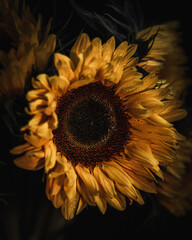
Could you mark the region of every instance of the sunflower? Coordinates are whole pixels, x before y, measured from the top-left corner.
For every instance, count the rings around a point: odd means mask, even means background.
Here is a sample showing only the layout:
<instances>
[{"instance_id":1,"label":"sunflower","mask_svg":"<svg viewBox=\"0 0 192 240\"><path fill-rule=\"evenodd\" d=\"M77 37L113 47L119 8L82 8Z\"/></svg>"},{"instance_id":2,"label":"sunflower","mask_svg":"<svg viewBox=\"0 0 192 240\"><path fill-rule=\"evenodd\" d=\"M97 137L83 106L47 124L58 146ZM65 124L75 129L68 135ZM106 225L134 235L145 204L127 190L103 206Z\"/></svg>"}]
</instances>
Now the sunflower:
<instances>
[{"instance_id":1,"label":"sunflower","mask_svg":"<svg viewBox=\"0 0 192 240\"><path fill-rule=\"evenodd\" d=\"M152 72L150 71L154 71L158 74L159 80L159 84L165 83L167 86L171 86L172 91L172 95L175 97L180 98L185 91L187 87L191 82L191 79L187 78L185 73L187 69L186 65L187 61L187 57L185 56L184 51L180 46L182 40L181 36L181 32L179 31L180 25L178 21L172 21L174 22L169 22L165 24L150 27L141 31L137 35L137 40L141 39L145 42L151 41L150 51L147 55L143 57L141 62L138 64L141 66L147 71ZM143 49L145 47L142 45Z\"/></svg>"},{"instance_id":2,"label":"sunflower","mask_svg":"<svg viewBox=\"0 0 192 240\"><path fill-rule=\"evenodd\" d=\"M24 110L32 117L27 124L21 128L25 143L12 149L10 153L19 155L14 161L18 167L30 170L37 170L44 167L46 175L46 192L48 199L52 201L56 208L60 208L66 219L72 219L75 214L79 214L87 205L97 206L101 212L105 213L108 204L119 210L124 210L126 206L126 196L130 204L135 201L139 204L144 204L141 192L157 193L158 181L164 179L163 169L176 161L176 153L180 144L185 138L177 132L172 122L182 119L186 116L186 111L180 108L183 102L173 96L174 86L170 84L169 79L161 79L162 66L166 61L162 56L166 55L163 50L153 51L153 44L158 34L162 34L164 30L151 34L149 38L145 39L147 29L144 34L138 35L137 42L129 44L126 40L116 47L115 38L111 37L106 43L102 44L101 39L95 38L91 40L87 34L82 33L76 41L71 50L69 57L55 52L54 61L58 74L53 76L41 73L32 79L32 89L25 95L29 106ZM146 48L145 55L140 54L144 52L142 45Z\"/></svg>"},{"instance_id":3,"label":"sunflower","mask_svg":"<svg viewBox=\"0 0 192 240\"><path fill-rule=\"evenodd\" d=\"M55 48L56 40L56 36L53 34L49 35L51 21L49 21L43 37L41 33L42 17L40 14L37 21L35 20L28 7L23 3L22 7L18 0L2 0L0 6L0 33L2 45L5 49L0 50L0 63L2 67L0 70L0 100L2 100L5 96L13 98L19 95L23 95L27 84L26 83L31 77L34 73L41 72L45 69L49 58L53 52Z\"/></svg>"}]
</instances>

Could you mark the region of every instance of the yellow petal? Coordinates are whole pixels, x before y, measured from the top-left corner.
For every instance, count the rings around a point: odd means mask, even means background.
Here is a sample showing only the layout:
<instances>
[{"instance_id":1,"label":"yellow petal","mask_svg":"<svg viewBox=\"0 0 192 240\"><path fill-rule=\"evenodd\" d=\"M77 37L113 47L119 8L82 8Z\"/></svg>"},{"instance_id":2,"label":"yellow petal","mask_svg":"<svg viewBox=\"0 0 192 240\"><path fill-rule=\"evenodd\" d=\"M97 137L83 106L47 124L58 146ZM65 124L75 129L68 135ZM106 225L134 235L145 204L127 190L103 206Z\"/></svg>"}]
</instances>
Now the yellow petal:
<instances>
[{"instance_id":1,"label":"yellow petal","mask_svg":"<svg viewBox=\"0 0 192 240\"><path fill-rule=\"evenodd\" d=\"M180 120L186 117L187 115L187 111L184 109L177 109L173 110L168 113L164 114L160 114L161 118L162 117L169 122L172 122Z\"/></svg>"},{"instance_id":2,"label":"yellow petal","mask_svg":"<svg viewBox=\"0 0 192 240\"><path fill-rule=\"evenodd\" d=\"M32 84L35 89L42 88L47 89L49 92L51 89L50 90L49 79L48 75L44 74L41 74L37 76L35 80L33 77L32 82Z\"/></svg>"},{"instance_id":3,"label":"yellow petal","mask_svg":"<svg viewBox=\"0 0 192 240\"><path fill-rule=\"evenodd\" d=\"M96 37L97 38L95 38L91 41L91 45L96 49L96 52L98 56L97 57L101 58L102 54L102 44L101 39Z\"/></svg>"},{"instance_id":4,"label":"yellow petal","mask_svg":"<svg viewBox=\"0 0 192 240\"><path fill-rule=\"evenodd\" d=\"M51 196L57 195L63 186L63 183L64 177L62 174L61 176L54 178L52 182L51 191Z\"/></svg>"},{"instance_id":5,"label":"yellow petal","mask_svg":"<svg viewBox=\"0 0 192 240\"><path fill-rule=\"evenodd\" d=\"M56 160L56 147L51 139L50 141L44 144L45 156L45 172L47 172L52 168L55 166Z\"/></svg>"},{"instance_id":6,"label":"yellow petal","mask_svg":"<svg viewBox=\"0 0 192 240\"><path fill-rule=\"evenodd\" d=\"M30 150L34 149L34 146L32 146L28 143L25 143L25 144L17 146L10 150L10 153L13 154L18 155Z\"/></svg>"},{"instance_id":7,"label":"yellow petal","mask_svg":"<svg viewBox=\"0 0 192 240\"><path fill-rule=\"evenodd\" d=\"M110 198L108 198L106 197L107 202L114 208L120 211L121 211L125 210L126 206L126 200L124 195L122 194L117 190L117 195L113 198L108 197Z\"/></svg>"},{"instance_id":8,"label":"yellow petal","mask_svg":"<svg viewBox=\"0 0 192 240\"><path fill-rule=\"evenodd\" d=\"M68 220L73 218L77 208L77 206L79 199L79 194L77 191L77 186L76 184L77 176L74 169L72 165L71 164L66 174L64 181L64 190L66 197L65 201L64 199L64 204L62 207L62 212L65 218Z\"/></svg>"},{"instance_id":9,"label":"yellow petal","mask_svg":"<svg viewBox=\"0 0 192 240\"><path fill-rule=\"evenodd\" d=\"M102 194L107 195L111 198L112 198L117 194L115 188L115 186L113 182L110 178L106 176L100 168L100 167L97 166L95 167L93 172L96 179L99 184L103 190L105 192Z\"/></svg>"},{"instance_id":10,"label":"yellow petal","mask_svg":"<svg viewBox=\"0 0 192 240\"><path fill-rule=\"evenodd\" d=\"M64 203L64 197L61 191L56 195L52 196L53 197L49 200L52 200L52 202L55 208L60 208Z\"/></svg>"},{"instance_id":11,"label":"yellow petal","mask_svg":"<svg viewBox=\"0 0 192 240\"><path fill-rule=\"evenodd\" d=\"M128 176L120 165L114 161L110 161L112 162L106 162L102 164L102 168L104 172L108 175L110 179L114 181L115 183L119 183L120 185L129 186L127 187L132 187L132 185Z\"/></svg>"},{"instance_id":12,"label":"yellow petal","mask_svg":"<svg viewBox=\"0 0 192 240\"><path fill-rule=\"evenodd\" d=\"M84 33L82 33L76 41L72 48L71 47L70 57L74 64L76 66L79 60L78 60L77 56L81 53L83 53L84 55L85 50L89 47L90 43L90 39L88 35Z\"/></svg>"},{"instance_id":13,"label":"yellow petal","mask_svg":"<svg viewBox=\"0 0 192 240\"><path fill-rule=\"evenodd\" d=\"M153 169L156 171L159 171L159 164L157 160L156 160L152 154L151 149L148 144L145 144L139 145L135 143L131 143L126 146L126 150L125 151L127 155L128 155L130 159L133 159L140 162L140 163L152 168Z\"/></svg>"},{"instance_id":14,"label":"yellow petal","mask_svg":"<svg viewBox=\"0 0 192 240\"><path fill-rule=\"evenodd\" d=\"M78 164L75 168L75 169L80 177L84 183L89 192L93 195L98 194L99 190L99 187L97 182L94 176L90 173L89 169L85 167Z\"/></svg>"},{"instance_id":15,"label":"yellow petal","mask_svg":"<svg viewBox=\"0 0 192 240\"><path fill-rule=\"evenodd\" d=\"M138 175L131 171L129 171L127 172L130 177L132 184L137 188L143 191L151 193L157 193L156 185L154 181L148 179L142 176Z\"/></svg>"},{"instance_id":16,"label":"yellow petal","mask_svg":"<svg viewBox=\"0 0 192 240\"><path fill-rule=\"evenodd\" d=\"M85 201L80 197L79 204L78 202L78 207L76 213L76 215L80 214L87 205Z\"/></svg>"},{"instance_id":17,"label":"yellow petal","mask_svg":"<svg viewBox=\"0 0 192 240\"><path fill-rule=\"evenodd\" d=\"M61 76L62 76L66 78L70 81L72 81L73 80L75 76L74 72L74 68L75 68L73 63L70 58L69 58L66 56L59 53L55 53L54 57L54 61L55 67L56 67L60 77Z\"/></svg>"},{"instance_id":18,"label":"yellow petal","mask_svg":"<svg viewBox=\"0 0 192 240\"><path fill-rule=\"evenodd\" d=\"M24 139L30 144L36 147L42 147L40 146L44 145L45 141L46 142L48 141L44 138L42 138L36 135L35 133L31 132L30 133L30 134L25 133L24 135Z\"/></svg>"},{"instance_id":19,"label":"yellow petal","mask_svg":"<svg viewBox=\"0 0 192 240\"><path fill-rule=\"evenodd\" d=\"M56 76L51 76L53 77L50 77L51 88L52 88L55 94L55 95L60 96L66 92L68 88L70 83L69 84L69 79L65 78L67 77L58 76L60 77Z\"/></svg>"},{"instance_id":20,"label":"yellow petal","mask_svg":"<svg viewBox=\"0 0 192 240\"><path fill-rule=\"evenodd\" d=\"M124 57L126 54L128 47L128 43L129 42L125 41L121 43L116 49L113 54L112 60L118 57Z\"/></svg>"},{"instance_id":21,"label":"yellow petal","mask_svg":"<svg viewBox=\"0 0 192 240\"><path fill-rule=\"evenodd\" d=\"M106 200L102 198L97 195L94 197L94 198L97 206L103 215L104 214L105 214L107 208L107 204Z\"/></svg>"},{"instance_id":22,"label":"yellow petal","mask_svg":"<svg viewBox=\"0 0 192 240\"><path fill-rule=\"evenodd\" d=\"M81 87L90 83L94 82L95 79L93 78L86 78L88 79L80 80L79 80L73 83L69 86L69 89L75 89Z\"/></svg>"},{"instance_id":23,"label":"yellow petal","mask_svg":"<svg viewBox=\"0 0 192 240\"><path fill-rule=\"evenodd\" d=\"M111 61L112 55L115 49L115 40L114 36L110 38L102 47L102 53L103 61L109 62Z\"/></svg>"},{"instance_id":24,"label":"yellow petal","mask_svg":"<svg viewBox=\"0 0 192 240\"><path fill-rule=\"evenodd\" d=\"M34 151L32 152L26 152L26 154L22 156L15 159L14 161L15 165L21 168L28 170L38 170L44 167L44 152L42 151Z\"/></svg>"}]
</instances>

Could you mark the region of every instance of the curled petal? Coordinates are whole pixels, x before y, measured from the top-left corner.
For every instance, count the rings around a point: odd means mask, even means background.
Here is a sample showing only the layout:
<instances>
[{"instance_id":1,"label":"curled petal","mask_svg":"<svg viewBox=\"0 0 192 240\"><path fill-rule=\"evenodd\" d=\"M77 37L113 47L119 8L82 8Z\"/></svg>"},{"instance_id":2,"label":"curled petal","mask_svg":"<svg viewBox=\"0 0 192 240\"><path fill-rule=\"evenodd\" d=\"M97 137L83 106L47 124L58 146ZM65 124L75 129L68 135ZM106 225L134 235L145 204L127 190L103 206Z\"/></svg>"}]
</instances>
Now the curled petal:
<instances>
[{"instance_id":1,"label":"curled petal","mask_svg":"<svg viewBox=\"0 0 192 240\"><path fill-rule=\"evenodd\" d=\"M32 82L32 84L35 89L43 89L43 88L49 91L51 90L50 87L48 75L44 74L41 74L37 76L35 80L33 77Z\"/></svg>"},{"instance_id":2,"label":"curled petal","mask_svg":"<svg viewBox=\"0 0 192 240\"><path fill-rule=\"evenodd\" d=\"M48 141L44 138L42 138L36 135L35 133L31 132L30 133L30 134L25 133L24 136L24 138L27 142L36 147L40 147L46 143L44 142L46 142Z\"/></svg>"},{"instance_id":3,"label":"curled petal","mask_svg":"<svg viewBox=\"0 0 192 240\"><path fill-rule=\"evenodd\" d=\"M50 81L52 88L56 95L60 95L59 96L65 93L67 90L69 86L69 79L65 78L67 77L59 76L60 77L56 76L52 76L54 77L50 77Z\"/></svg>"},{"instance_id":4,"label":"curled petal","mask_svg":"<svg viewBox=\"0 0 192 240\"><path fill-rule=\"evenodd\" d=\"M74 65L70 58L69 58L66 56L59 53L56 53L54 56L54 62L56 67L59 74L59 76L61 76L69 80L69 81L73 80L75 76L74 73Z\"/></svg>"},{"instance_id":5,"label":"curled petal","mask_svg":"<svg viewBox=\"0 0 192 240\"><path fill-rule=\"evenodd\" d=\"M13 154L18 155L30 150L34 149L34 146L32 146L28 143L25 143L25 144L17 146L10 150L10 153Z\"/></svg>"},{"instance_id":6,"label":"curled petal","mask_svg":"<svg viewBox=\"0 0 192 240\"><path fill-rule=\"evenodd\" d=\"M56 147L51 139L50 141L44 144L45 156L45 172L47 172L52 168L55 166L56 160Z\"/></svg>"},{"instance_id":7,"label":"curled petal","mask_svg":"<svg viewBox=\"0 0 192 240\"><path fill-rule=\"evenodd\" d=\"M29 170L38 170L42 168L43 168L44 164L44 152L42 151L37 151L33 150L35 151L30 151L26 152L26 154L22 156L15 159L14 161L15 165L21 168Z\"/></svg>"}]
</instances>

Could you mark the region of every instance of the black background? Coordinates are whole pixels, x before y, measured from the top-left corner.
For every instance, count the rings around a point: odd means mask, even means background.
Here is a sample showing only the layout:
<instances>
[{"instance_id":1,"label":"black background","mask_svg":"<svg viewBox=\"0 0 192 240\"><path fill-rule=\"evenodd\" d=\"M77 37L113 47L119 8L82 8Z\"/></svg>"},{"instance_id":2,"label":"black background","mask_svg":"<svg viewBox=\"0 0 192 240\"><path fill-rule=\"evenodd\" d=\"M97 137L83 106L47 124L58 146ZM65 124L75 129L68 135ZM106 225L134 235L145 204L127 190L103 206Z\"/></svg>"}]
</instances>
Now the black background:
<instances>
[{"instance_id":1,"label":"black background","mask_svg":"<svg viewBox=\"0 0 192 240\"><path fill-rule=\"evenodd\" d=\"M190 235L192 224L192 214L188 213L186 216L176 217L172 215L156 203L155 196L146 195L144 196L146 204L142 207L135 203L130 207L127 203L127 208L123 213L109 207L103 216L96 207L88 207L79 215L69 222L65 221L59 209L57 210L53 207L52 203L48 201L45 195L45 187L43 182L42 184L43 171L33 172L22 170L15 167L12 163L12 158L8 153L8 148L13 145L13 140L7 132L0 130L1 137L5 137L4 143L1 147L2 158L7 160L8 166L0 166L0 185L2 192L7 194L2 198L6 200L0 202L0 240L42 240L85 239L127 239L141 237L172 237L176 234L182 234L183 239ZM54 18L51 32L57 34L59 38L57 49L67 54L71 45L70 40L78 35L80 31L86 32L93 36L104 37L98 34L84 21L74 13L71 15L73 11L69 1L44 1L30 0L29 3L36 18L39 12L43 15L44 22L45 24L50 17ZM192 56L191 38L191 30L192 18L190 1L138 1L138 3L143 13L143 22L145 26L157 24L172 20L180 20L183 39L182 45L189 59L189 76L192 76L190 68ZM81 6L87 10L96 12L100 14L105 13L108 9L106 5L109 1L75 1ZM190 111L191 108L191 95L189 90L187 100L187 106ZM67 26L63 27L68 19L70 20ZM134 5L136 1L129 1L129 3ZM116 3L122 3L119 1L113 1Z\"/></svg>"}]
</instances>

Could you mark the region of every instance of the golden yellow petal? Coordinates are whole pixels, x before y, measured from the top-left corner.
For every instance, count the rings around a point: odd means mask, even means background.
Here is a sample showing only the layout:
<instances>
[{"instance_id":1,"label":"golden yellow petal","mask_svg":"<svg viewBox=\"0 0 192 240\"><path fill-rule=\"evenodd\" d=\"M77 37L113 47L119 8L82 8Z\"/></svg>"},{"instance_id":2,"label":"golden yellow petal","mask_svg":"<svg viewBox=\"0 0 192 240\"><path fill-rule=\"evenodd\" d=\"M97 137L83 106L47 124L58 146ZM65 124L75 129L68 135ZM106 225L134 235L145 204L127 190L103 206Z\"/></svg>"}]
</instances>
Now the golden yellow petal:
<instances>
[{"instance_id":1,"label":"golden yellow petal","mask_svg":"<svg viewBox=\"0 0 192 240\"><path fill-rule=\"evenodd\" d=\"M136 118L141 119L149 118L153 113L154 112L150 109L148 109L144 107L139 103L132 103L130 104L125 106L125 108L129 114L131 116Z\"/></svg>"},{"instance_id":2,"label":"golden yellow petal","mask_svg":"<svg viewBox=\"0 0 192 240\"><path fill-rule=\"evenodd\" d=\"M159 171L159 164L157 160L154 157L152 153L151 149L148 144L143 143L141 144L135 143L131 143L126 146L125 153L130 157L128 158L133 159L140 162L140 164L142 164L145 166L151 168L149 169L154 169L155 171Z\"/></svg>"},{"instance_id":3,"label":"golden yellow petal","mask_svg":"<svg viewBox=\"0 0 192 240\"><path fill-rule=\"evenodd\" d=\"M82 198L85 202L87 204L91 206L95 206L96 205L94 197L95 196L97 195L94 195L88 192L88 190L85 185L83 181L82 181L80 177L78 177L77 180L77 189L80 194Z\"/></svg>"},{"instance_id":4,"label":"golden yellow petal","mask_svg":"<svg viewBox=\"0 0 192 240\"><path fill-rule=\"evenodd\" d=\"M126 200L124 195L122 194L117 190L117 195L113 198L108 197L108 198L106 197L107 202L114 208L120 211L121 211L125 210L126 206Z\"/></svg>"},{"instance_id":5,"label":"golden yellow petal","mask_svg":"<svg viewBox=\"0 0 192 240\"><path fill-rule=\"evenodd\" d=\"M47 100L39 99L37 99L29 103L29 106L31 113L35 113L39 108L43 106L47 106Z\"/></svg>"},{"instance_id":6,"label":"golden yellow petal","mask_svg":"<svg viewBox=\"0 0 192 240\"><path fill-rule=\"evenodd\" d=\"M46 140L52 139L53 136L52 131L49 127L48 122L46 122L42 124L37 127L36 131L35 131L38 136L43 138L48 139Z\"/></svg>"},{"instance_id":7,"label":"golden yellow petal","mask_svg":"<svg viewBox=\"0 0 192 240\"><path fill-rule=\"evenodd\" d=\"M89 169L85 167L80 165L79 163L78 165L76 165L75 169L79 176L81 178L85 185L87 189L90 193L92 195L97 195L99 191L99 187L97 182L94 176L90 173Z\"/></svg>"},{"instance_id":8,"label":"golden yellow petal","mask_svg":"<svg viewBox=\"0 0 192 240\"><path fill-rule=\"evenodd\" d=\"M99 65L101 61L95 61L98 59L100 60L98 53L98 51L97 46L90 45L87 49L84 54L84 67L88 67L93 69L93 70L98 68L98 64Z\"/></svg>"},{"instance_id":9,"label":"golden yellow petal","mask_svg":"<svg viewBox=\"0 0 192 240\"><path fill-rule=\"evenodd\" d=\"M156 126L168 127L172 127L174 125L170 123L166 120L157 114L155 114L151 115L148 119L144 119L147 120L145 121Z\"/></svg>"},{"instance_id":10,"label":"golden yellow petal","mask_svg":"<svg viewBox=\"0 0 192 240\"><path fill-rule=\"evenodd\" d=\"M126 55L128 47L128 43L129 42L125 41L123 42L117 47L113 53L112 60L113 60L118 57L124 57Z\"/></svg>"},{"instance_id":11,"label":"golden yellow petal","mask_svg":"<svg viewBox=\"0 0 192 240\"><path fill-rule=\"evenodd\" d=\"M182 119L186 117L187 115L187 111L184 109L175 109L169 112L170 113L161 114L159 115L168 121L169 122L174 122Z\"/></svg>"},{"instance_id":12,"label":"golden yellow petal","mask_svg":"<svg viewBox=\"0 0 192 240\"><path fill-rule=\"evenodd\" d=\"M89 47L90 43L90 39L88 35L84 33L82 33L76 41L72 48L71 47L70 58L74 64L76 66L78 62L77 56L81 53L83 53L84 55L85 50Z\"/></svg>"},{"instance_id":13,"label":"golden yellow petal","mask_svg":"<svg viewBox=\"0 0 192 240\"><path fill-rule=\"evenodd\" d=\"M46 183L45 192L48 199L51 200L51 196L52 198L51 193L51 189L53 181L53 179L47 177L46 179Z\"/></svg>"},{"instance_id":14,"label":"golden yellow petal","mask_svg":"<svg viewBox=\"0 0 192 240\"><path fill-rule=\"evenodd\" d=\"M42 168L43 168L44 164L44 152L42 151L29 151L24 155L15 159L14 160L15 165L21 168L28 170L38 170Z\"/></svg>"},{"instance_id":15,"label":"golden yellow petal","mask_svg":"<svg viewBox=\"0 0 192 240\"><path fill-rule=\"evenodd\" d=\"M86 78L88 79L80 80L79 80L73 83L69 86L69 89L75 89L81 87L90 83L94 82L95 79L93 78Z\"/></svg>"},{"instance_id":16,"label":"golden yellow petal","mask_svg":"<svg viewBox=\"0 0 192 240\"><path fill-rule=\"evenodd\" d=\"M106 162L102 164L102 167L103 171L107 174L109 178L115 182L115 184L117 183L121 185L126 186L131 188L132 186L131 182L130 181L129 176L128 176L120 165L114 161L109 161L111 162Z\"/></svg>"},{"instance_id":17,"label":"golden yellow petal","mask_svg":"<svg viewBox=\"0 0 192 240\"><path fill-rule=\"evenodd\" d=\"M145 77L143 79L143 86L140 90L140 91L149 89L153 89L156 85L158 80L158 78L156 74L152 73L150 75L150 73Z\"/></svg>"},{"instance_id":18,"label":"golden yellow petal","mask_svg":"<svg viewBox=\"0 0 192 240\"><path fill-rule=\"evenodd\" d=\"M47 176L49 177L46 179L51 179L56 178L62 176L64 177L66 173L66 171L65 167L61 164L56 163L56 164L53 170L50 171ZM58 153L57 155L57 161L58 159ZM64 182L64 179L63 180Z\"/></svg>"},{"instance_id":19,"label":"golden yellow petal","mask_svg":"<svg viewBox=\"0 0 192 240\"><path fill-rule=\"evenodd\" d=\"M142 75L134 70L132 72L131 68L129 71L127 70L124 71L119 83L116 87L116 91L117 93L121 91L124 92L126 92L126 94L130 94L139 91L143 84L143 81L141 79Z\"/></svg>"},{"instance_id":20,"label":"golden yellow petal","mask_svg":"<svg viewBox=\"0 0 192 240\"><path fill-rule=\"evenodd\" d=\"M60 77L61 76L62 76L66 78L70 81L72 81L75 77L74 70L75 68L73 62L72 63L71 59L64 55L59 53L55 53L54 56L54 61L55 67L56 67Z\"/></svg>"},{"instance_id":21,"label":"golden yellow petal","mask_svg":"<svg viewBox=\"0 0 192 240\"><path fill-rule=\"evenodd\" d=\"M76 215L80 214L87 205L85 201L80 197L77 210L76 211Z\"/></svg>"},{"instance_id":22,"label":"golden yellow petal","mask_svg":"<svg viewBox=\"0 0 192 240\"><path fill-rule=\"evenodd\" d=\"M76 183L77 177L76 173L72 165L70 165L70 166L67 172L66 171L66 176L65 176L63 185L66 198L64 201L64 205L62 205L62 212L65 218L68 219L68 220L73 218L75 214L77 207L77 206L79 199L79 194L77 191L77 187Z\"/></svg>"},{"instance_id":23,"label":"golden yellow petal","mask_svg":"<svg viewBox=\"0 0 192 240\"><path fill-rule=\"evenodd\" d=\"M94 169L93 173L97 181L101 187L103 191L104 196L105 195L107 195L111 198L115 197L117 194L115 188L114 182L104 174L104 172L99 168L101 167L96 166Z\"/></svg>"},{"instance_id":24,"label":"golden yellow petal","mask_svg":"<svg viewBox=\"0 0 192 240\"><path fill-rule=\"evenodd\" d=\"M40 123L40 122L44 122L42 121L43 117L43 114L41 113L37 113L39 114L34 115L31 120L29 120L28 124L24 126L19 130L24 131L28 130L26 129L30 130L33 130L35 132Z\"/></svg>"},{"instance_id":25,"label":"golden yellow petal","mask_svg":"<svg viewBox=\"0 0 192 240\"><path fill-rule=\"evenodd\" d=\"M114 36L112 37L104 44L103 43L102 50L102 55L103 61L110 62L114 51L115 49L115 38Z\"/></svg>"},{"instance_id":26,"label":"golden yellow petal","mask_svg":"<svg viewBox=\"0 0 192 240\"><path fill-rule=\"evenodd\" d=\"M47 173L50 169L54 167L56 162L56 147L52 140L49 141L44 144L45 158L45 172Z\"/></svg>"},{"instance_id":27,"label":"golden yellow petal","mask_svg":"<svg viewBox=\"0 0 192 240\"><path fill-rule=\"evenodd\" d=\"M43 98L44 94L48 93L47 92L47 90L45 89L37 89L33 90L30 90L26 95L27 102L28 101L33 101L37 99L38 98Z\"/></svg>"},{"instance_id":28,"label":"golden yellow petal","mask_svg":"<svg viewBox=\"0 0 192 240\"><path fill-rule=\"evenodd\" d=\"M97 58L101 58L102 56L102 43L100 38L97 37L95 38L91 41L91 45L96 49L97 57Z\"/></svg>"},{"instance_id":29,"label":"golden yellow petal","mask_svg":"<svg viewBox=\"0 0 192 240\"><path fill-rule=\"evenodd\" d=\"M144 119L140 119L138 120L133 118L131 119L130 120L131 126L135 129L140 130L140 131L145 133L145 132L157 134L165 136L169 136L175 139L177 138L177 134L176 130L172 127L171 129L170 127L168 128L159 126L155 126L151 124L150 124Z\"/></svg>"},{"instance_id":30,"label":"golden yellow petal","mask_svg":"<svg viewBox=\"0 0 192 240\"><path fill-rule=\"evenodd\" d=\"M10 153L13 154L18 155L30 150L34 149L34 146L32 146L28 143L25 143L25 144L17 146L10 150Z\"/></svg>"},{"instance_id":31,"label":"golden yellow petal","mask_svg":"<svg viewBox=\"0 0 192 240\"><path fill-rule=\"evenodd\" d=\"M144 204L144 202L142 198L138 193L132 184L131 187L130 187L116 183L116 186L119 191L130 199L131 201L134 200L140 204Z\"/></svg>"},{"instance_id":32,"label":"golden yellow petal","mask_svg":"<svg viewBox=\"0 0 192 240\"><path fill-rule=\"evenodd\" d=\"M156 182L156 179L153 174L149 171L144 166L138 162L138 161L127 158L123 160L121 157L118 157L117 160L119 164L123 167L126 172L127 170L133 172L137 175L142 176L148 179Z\"/></svg>"},{"instance_id":33,"label":"golden yellow petal","mask_svg":"<svg viewBox=\"0 0 192 240\"><path fill-rule=\"evenodd\" d=\"M137 65L138 65L139 58L137 57L131 57L133 58L126 59L124 67L124 69L134 67Z\"/></svg>"},{"instance_id":34,"label":"golden yellow petal","mask_svg":"<svg viewBox=\"0 0 192 240\"><path fill-rule=\"evenodd\" d=\"M103 215L104 214L105 214L107 208L107 204L106 200L102 198L97 195L94 197L94 198L97 206Z\"/></svg>"},{"instance_id":35,"label":"golden yellow petal","mask_svg":"<svg viewBox=\"0 0 192 240\"><path fill-rule=\"evenodd\" d=\"M61 176L54 178L52 182L50 193L51 193L51 197L58 194L61 189L63 186L64 176L61 175Z\"/></svg>"},{"instance_id":36,"label":"golden yellow petal","mask_svg":"<svg viewBox=\"0 0 192 240\"><path fill-rule=\"evenodd\" d=\"M56 96L60 96L66 92L68 88L70 83L69 84L69 79L65 78L67 77L58 76L60 77L56 76L54 76L50 77L50 79L51 87L54 92Z\"/></svg>"},{"instance_id":37,"label":"golden yellow petal","mask_svg":"<svg viewBox=\"0 0 192 240\"><path fill-rule=\"evenodd\" d=\"M25 133L24 135L24 139L30 144L36 147L40 147L46 143L48 141L44 138L42 138L36 135L35 133L31 132L30 133L30 134Z\"/></svg>"},{"instance_id":38,"label":"golden yellow petal","mask_svg":"<svg viewBox=\"0 0 192 240\"><path fill-rule=\"evenodd\" d=\"M47 101L47 105L51 105L52 104L54 100L56 100L55 94L51 93L53 92L48 92L46 93L45 93L44 97L45 97Z\"/></svg>"},{"instance_id":39,"label":"golden yellow petal","mask_svg":"<svg viewBox=\"0 0 192 240\"><path fill-rule=\"evenodd\" d=\"M126 55L125 55L127 59L127 60L133 56L137 49L138 45L136 44L130 44L127 49Z\"/></svg>"},{"instance_id":40,"label":"golden yellow petal","mask_svg":"<svg viewBox=\"0 0 192 240\"><path fill-rule=\"evenodd\" d=\"M122 57L118 57L111 61L112 65L113 63L113 73L115 77L112 78L112 82L116 84L119 82L122 76L124 67L124 59Z\"/></svg>"},{"instance_id":41,"label":"golden yellow petal","mask_svg":"<svg viewBox=\"0 0 192 240\"><path fill-rule=\"evenodd\" d=\"M60 208L64 203L64 195L63 197L64 193L63 195L61 190L57 195L51 196L53 197L49 200L52 200L52 202L55 208Z\"/></svg>"},{"instance_id":42,"label":"golden yellow petal","mask_svg":"<svg viewBox=\"0 0 192 240\"><path fill-rule=\"evenodd\" d=\"M35 89L43 88L48 90L48 91L52 90L50 89L49 78L47 74L41 74L37 76L35 80L33 77L32 82L32 84Z\"/></svg>"},{"instance_id":43,"label":"golden yellow petal","mask_svg":"<svg viewBox=\"0 0 192 240\"><path fill-rule=\"evenodd\" d=\"M127 171L127 172L130 177L132 184L137 188L143 191L151 193L157 193L156 185L154 181L148 179L142 176L138 175L131 171Z\"/></svg>"}]
</instances>

